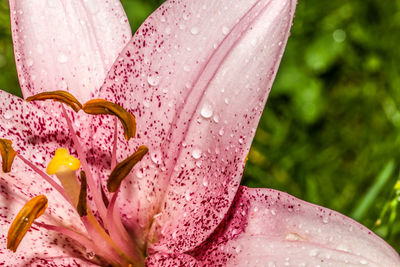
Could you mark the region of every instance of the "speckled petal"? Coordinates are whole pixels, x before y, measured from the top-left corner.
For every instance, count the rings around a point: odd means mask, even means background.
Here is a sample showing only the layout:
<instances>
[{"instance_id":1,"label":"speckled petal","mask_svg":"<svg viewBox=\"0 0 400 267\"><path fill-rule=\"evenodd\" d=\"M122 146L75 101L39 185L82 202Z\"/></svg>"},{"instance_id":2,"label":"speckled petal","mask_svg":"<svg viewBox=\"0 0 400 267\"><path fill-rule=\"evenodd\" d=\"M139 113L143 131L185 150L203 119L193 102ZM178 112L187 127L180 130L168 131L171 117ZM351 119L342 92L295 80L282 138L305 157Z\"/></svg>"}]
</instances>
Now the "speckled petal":
<instances>
[{"instance_id":1,"label":"speckled petal","mask_svg":"<svg viewBox=\"0 0 400 267\"><path fill-rule=\"evenodd\" d=\"M156 215L150 234L151 242L158 240L157 250L170 251L184 251L198 245L215 229L227 211L239 185L246 157L287 40L296 4L295 0L231 0L209 1L168 1L147 19L117 60L101 92L102 97L116 101L132 112L137 120L137 139L132 141L129 146L120 145L120 160L139 145L147 145L150 154L136 166L131 178L123 182L121 204L127 225L138 235L145 233L152 216ZM97 141L101 144L111 143L112 137L97 129Z\"/></svg>"},{"instance_id":2,"label":"speckled petal","mask_svg":"<svg viewBox=\"0 0 400 267\"><path fill-rule=\"evenodd\" d=\"M388 244L362 225L343 215L331 210L305 202L285 193L269 189L252 189L241 187L230 211L226 218L218 229L209 239L193 252L192 256L206 266L322 266L376 266L395 267L400 265L400 256Z\"/></svg>"},{"instance_id":3,"label":"speckled petal","mask_svg":"<svg viewBox=\"0 0 400 267\"><path fill-rule=\"evenodd\" d=\"M81 101L87 101L95 94L103 82L107 72L113 63L118 54L131 37L131 32L127 18L119 0L99 0L77 1L54 0L50 1L35 0L25 1L10 0L11 21L16 63L22 92L25 97L44 91L67 90L76 96Z\"/></svg>"},{"instance_id":4,"label":"speckled petal","mask_svg":"<svg viewBox=\"0 0 400 267\"><path fill-rule=\"evenodd\" d=\"M43 170L45 170L47 164L50 160L57 148L61 147L72 148L72 143L68 129L60 112L59 113L47 114L45 108L41 109L32 103L28 103L20 98L0 90L0 138L4 138L12 140L14 149L20 154Z\"/></svg>"},{"instance_id":5,"label":"speckled petal","mask_svg":"<svg viewBox=\"0 0 400 267\"><path fill-rule=\"evenodd\" d=\"M146 261L146 266L151 267L196 267L201 266L196 260L196 259L186 254L173 254L161 253L157 253L157 254L149 256Z\"/></svg>"}]
</instances>

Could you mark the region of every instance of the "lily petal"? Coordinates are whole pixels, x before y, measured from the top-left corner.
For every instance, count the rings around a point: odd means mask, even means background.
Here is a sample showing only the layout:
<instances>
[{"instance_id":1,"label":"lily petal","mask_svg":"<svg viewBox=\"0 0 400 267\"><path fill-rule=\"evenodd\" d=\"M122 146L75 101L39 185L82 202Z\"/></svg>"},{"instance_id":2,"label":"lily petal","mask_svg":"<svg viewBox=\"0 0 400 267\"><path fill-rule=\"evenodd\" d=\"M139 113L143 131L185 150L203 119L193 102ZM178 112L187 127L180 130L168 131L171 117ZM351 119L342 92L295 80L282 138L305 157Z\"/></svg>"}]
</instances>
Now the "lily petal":
<instances>
[{"instance_id":1,"label":"lily petal","mask_svg":"<svg viewBox=\"0 0 400 267\"><path fill-rule=\"evenodd\" d=\"M151 266L160 267L195 267L200 266L198 261L196 259L189 255L185 254L172 254L162 253L158 253L156 254L151 256L147 258L146 265L146 266L153 267Z\"/></svg>"},{"instance_id":2,"label":"lily petal","mask_svg":"<svg viewBox=\"0 0 400 267\"><path fill-rule=\"evenodd\" d=\"M120 202L126 223L138 237L151 226L150 242L159 241L155 249L165 251L185 251L198 245L218 226L227 211L239 185L246 157L287 40L296 4L296 0L230 0L208 1L168 1L147 19L117 60L101 90L101 97L116 101L134 114L137 121L137 139L132 141L128 147L120 138L120 161L138 145L147 145L150 154L135 167L138 171L121 187L124 200ZM111 137L105 133L111 129L97 130L98 145L110 143Z\"/></svg>"},{"instance_id":3,"label":"lily petal","mask_svg":"<svg viewBox=\"0 0 400 267\"><path fill-rule=\"evenodd\" d=\"M400 266L400 255L395 251L384 241L362 225L343 215L331 210L305 202L285 193L270 189L253 189L241 187L230 212L218 230L200 247L195 250L190 254L206 266L258 266L262 265L271 266L380 266L394 267Z\"/></svg>"},{"instance_id":4,"label":"lily petal","mask_svg":"<svg viewBox=\"0 0 400 267\"><path fill-rule=\"evenodd\" d=\"M131 37L131 30L126 16L119 0L61 1L63 0L45 1L37 0L25 1L10 0L12 35L14 43L15 58L22 92L25 97L45 91L66 90L75 95L80 101L84 102L95 96L115 58Z\"/></svg>"}]
</instances>

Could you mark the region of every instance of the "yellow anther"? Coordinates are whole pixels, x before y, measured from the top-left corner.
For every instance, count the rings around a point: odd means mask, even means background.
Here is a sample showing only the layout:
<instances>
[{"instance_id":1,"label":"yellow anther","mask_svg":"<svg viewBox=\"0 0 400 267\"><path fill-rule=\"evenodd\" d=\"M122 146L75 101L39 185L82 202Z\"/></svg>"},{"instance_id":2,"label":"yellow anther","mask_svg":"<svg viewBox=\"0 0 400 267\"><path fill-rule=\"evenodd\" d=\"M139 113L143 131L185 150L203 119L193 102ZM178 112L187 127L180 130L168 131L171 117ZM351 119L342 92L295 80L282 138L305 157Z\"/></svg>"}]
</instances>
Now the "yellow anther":
<instances>
[{"instance_id":1,"label":"yellow anther","mask_svg":"<svg viewBox=\"0 0 400 267\"><path fill-rule=\"evenodd\" d=\"M16 152L12 147L12 141L7 139L0 139L0 149L2 160L2 171L6 173L11 171L11 168L14 158L17 153Z\"/></svg>"},{"instance_id":2,"label":"yellow anther","mask_svg":"<svg viewBox=\"0 0 400 267\"><path fill-rule=\"evenodd\" d=\"M136 124L135 117L129 112L119 105L106 100L98 99L94 99L85 103L82 108L85 113L94 115L103 114L108 114L117 116L121 122L123 126L124 130L124 136L126 141L135 136L136 128Z\"/></svg>"},{"instance_id":3,"label":"yellow anther","mask_svg":"<svg viewBox=\"0 0 400 267\"><path fill-rule=\"evenodd\" d=\"M36 219L42 215L47 207L48 201L45 195L40 195L33 198L26 203L17 215L11 225L8 232L7 239L7 248L15 252L23 238L27 232L30 228L35 219Z\"/></svg>"},{"instance_id":4,"label":"yellow anther","mask_svg":"<svg viewBox=\"0 0 400 267\"><path fill-rule=\"evenodd\" d=\"M79 169L81 164L79 160L73 156L69 154L68 150L64 148L58 148L55 153L55 155L50 162L47 167L47 173L50 175L56 174L57 172L70 171L75 171Z\"/></svg>"},{"instance_id":5,"label":"yellow anther","mask_svg":"<svg viewBox=\"0 0 400 267\"><path fill-rule=\"evenodd\" d=\"M69 92L65 91L58 90L58 91L43 92L29 97L26 100L27 102L41 100L41 101L46 100L52 100L61 102L68 105L76 112L77 112L82 108L82 104L71 94Z\"/></svg>"},{"instance_id":6,"label":"yellow anther","mask_svg":"<svg viewBox=\"0 0 400 267\"><path fill-rule=\"evenodd\" d=\"M124 178L127 176L132 169L144 156L148 151L148 148L145 146L140 146L136 152L117 165L113 170L107 182L107 189L111 192L116 192Z\"/></svg>"}]
</instances>

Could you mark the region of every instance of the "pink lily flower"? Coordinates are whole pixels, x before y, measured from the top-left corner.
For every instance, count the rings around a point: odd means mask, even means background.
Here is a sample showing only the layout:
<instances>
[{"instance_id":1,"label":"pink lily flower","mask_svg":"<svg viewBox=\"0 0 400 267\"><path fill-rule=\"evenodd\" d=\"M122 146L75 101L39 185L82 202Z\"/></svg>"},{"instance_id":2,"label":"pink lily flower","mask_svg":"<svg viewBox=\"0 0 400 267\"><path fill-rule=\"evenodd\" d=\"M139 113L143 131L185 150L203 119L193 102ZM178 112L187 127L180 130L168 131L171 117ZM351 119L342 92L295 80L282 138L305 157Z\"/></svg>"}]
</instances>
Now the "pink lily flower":
<instances>
[{"instance_id":1,"label":"pink lily flower","mask_svg":"<svg viewBox=\"0 0 400 267\"><path fill-rule=\"evenodd\" d=\"M17 153L11 172L0 172L0 222L2 229L0 266L93 266L110 264L116 266L309 266L400 266L400 256L388 244L362 225L334 211L299 200L285 193L269 189L253 189L239 186L248 151L285 47L295 11L296 0L273 0L167 1L148 18L132 38L125 14L118 0L56 1L10 1L15 54L21 87L25 98L45 91L66 90L84 102L96 97L117 103L135 116L137 126L136 137L126 141L122 127L109 116L90 117L81 111L73 113L61 103L29 102L0 91L0 138L10 139ZM79 215L71 200L68 188L44 173L56 149L64 146L79 159L87 176L88 190L88 205L95 215ZM47 197L48 207L32 226L14 253L7 249L7 231L18 212L30 198L42 195ZM143 144L150 150L122 182L116 192L101 193L113 167L134 153ZM20 225L31 216L23 216Z\"/></svg>"}]
</instances>

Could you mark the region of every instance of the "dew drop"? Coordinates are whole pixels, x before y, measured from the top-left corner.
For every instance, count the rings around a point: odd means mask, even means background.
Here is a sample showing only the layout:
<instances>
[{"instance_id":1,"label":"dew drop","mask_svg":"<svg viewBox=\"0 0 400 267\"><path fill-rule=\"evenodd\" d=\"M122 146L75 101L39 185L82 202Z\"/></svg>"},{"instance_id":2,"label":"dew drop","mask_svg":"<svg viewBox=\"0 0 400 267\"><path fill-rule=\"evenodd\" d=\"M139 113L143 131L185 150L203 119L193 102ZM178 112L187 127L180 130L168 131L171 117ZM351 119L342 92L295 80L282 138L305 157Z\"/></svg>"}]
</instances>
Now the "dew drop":
<instances>
[{"instance_id":1,"label":"dew drop","mask_svg":"<svg viewBox=\"0 0 400 267\"><path fill-rule=\"evenodd\" d=\"M213 119L215 123L218 123L219 121L219 116L218 115L214 115Z\"/></svg>"},{"instance_id":2,"label":"dew drop","mask_svg":"<svg viewBox=\"0 0 400 267\"><path fill-rule=\"evenodd\" d=\"M58 59L57 57L59 63L64 63L68 62L68 58L67 55L66 55L62 53L58 55Z\"/></svg>"},{"instance_id":3,"label":"dew drop","mask_svg":"<svg viewBox=\"0 0 400 267\"><path fill-rule=\"evenodd\" d=\"M226 35L229 33L229 28L225 26L223 26L222 28L222 32L225 36Z\"/></svg>"},{"instance_id":4,"label":"dew drop","mask_svg":"<svg viewBox=\"0 0 400 267\"><path fill-rule=\"evenodd\" d=\"M191 30L190 30L193 35L197 35L200 31L198 27L194 26L196 27L192 27Z\"/></svg>"},{"instance_id":5,"label":"dew drop","mask_svg":"<svg viewBox=\"0 0 400 267\"><path fill-rule=\"evenodd\" d=\"M213 111L211 105L209 104L204 104L201 110L201 116L205 118L209 118L213 115Z\"/></svg>"},{"instance_id":6,"label":"dew drop","mask_svg":"<svg viewBox=\"0 0 400 267\"><path fill-rule=\"evenodd\" d=\"M186 191L185 194L185 198L188 202L189 201L191 200L191 196L189 191Z\"/></svg>"},{"instance_id":7,"label":"dew drop","mask_svg":"<svg viewBox=\"0 0 400 267\"><path fill-rule=\"evenodd\" d=\"M33 60L30 58L28 58L26 62L26 65L29 67L33 65Z\"/></svg>"},{"instance_id":8,"label":"dew drop","mask_svg":"<svg viewBox=\"0 0 400 267\"><path fill-rule=\"evenodd\" d=\"M150 75L152 74L148 75L147 80L150 86L157 86L159 84L159 80L160 80L159 76L155 75Z\"/></svg>"},{"instance_id":9,"label":"dew drop","mask_svg":"<svg viewBox=\"0 0 400 267\"><path fill-rule=\"evenodd\" d=\"M317 249L313 249L309 252L309 256L314 257L318 255L319 251Z\"/></svg>"},{"instance_id":10,"label":"dew drop","mask_svg":"<svg viewBox=\"0 0 400 267\"><path fill-rule=\"evenodd\" d=\"M218 133L220 136L223 136L225 132L224 128L221 128Z\"/></svg>"},{"instance_id":11,"label":"dew drop","mask_svg":"<svg viewBox=\"0 0 400 267\"><path fill-rule=\"evenodd\" d=\"M241 246L239 244L235 249L236 253L240 253L242 250Z\"/></svg>"},{"instance_id":12,"label":"dew drop","mask_svg":"<svg viewBox=\"0 0 400 267\"><path fill-rule=\"evenodd\" d=\"M142 168L138 170L137 169L136 174L137 178L143 178L143 169Z\"/></svg>"},{"instance_id":13,"label":"dew drop","mask_svg":"<svg viewBox=\"0 0 400 267\"><path fill-rule=\"evenodd\" d=\"M202 183L204 187L207 187L208 185L208 180L205 178L204 178Z\"/></svg>"},{"instance_id":14,"label":"dew drop","mask_svg":"<svg viewBox=\"0 0 400 267\"><path fill-rule=\"evenodd\" d=\"M171 28L170 27L166 27L165 32L167 35L171 34Z\"/></svg>"},{"instance_id":15,"label":"dew drop","mask_svg":"<svg viewBox=\"0 0 400 267\"><path fill-rule=\"evenodd\" d=\"M326 215L322 217L322 222L325 224L327 224L329 221L328 215L327 217Z\"/></svg>"},{"instance_id":16,"label":"dew drop","mask_svg":"<svg viewBox=\"0 0 400 267\"><path fill-rule=\"evenodd\" d=\"M186 65L183 67L184 71L189 72L191 70L190 66Z\"/></svg>"},{"instance_id":17,"label":"dew drop","mask_svg":"<svg viewBox=\"0 0 400 267\"><path fill-rule=\"evenodd\" d=\"M192 157L195 159L199 159L201 157L201 153L202 154L200 149L193 149L192 153Z\"/></svg>"},{"instance_id":18,"label":"dew drop","mask_svg":"<svg viewBox=\"0 0 400 267\"><path fill-rule=\"evenodd\" d=\"M91 260L94 259L95 255L96 254L92 251L87 250L86 253L86 257Z\"/></svg>"},{"instance_id":19,"label":"dew drop","mask_svg":"<svg viewBox=\"0 0 400 267\"><path fill-rule=\"evenodd\" d=\"M147 108L151 107L150 106L150 101L146 99L144 100L143 101L143 106Z\"/></svg>"},{"instance_id":20,"label":"dew drop","mask_svg":"<svg viewBox=\"0 0 400 267\"><path fill-rule=\"evenodd\" d=\"M4 114L3 117L4 115L4 119L8 120L12 118L13 115L11 110L7 110Z\"/></svg>"},{"instance_id":21,"label":"dew drop","mask_svg":"<svg viewBox=\"0 0 400 267\"><path fill-rule=\"evenodd\" d=\"M158 165L161 163L161 155L159 153L155 152L154 152L150 154L150 157L153 162Z\"/></svg>"}]
</instances>

